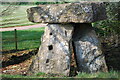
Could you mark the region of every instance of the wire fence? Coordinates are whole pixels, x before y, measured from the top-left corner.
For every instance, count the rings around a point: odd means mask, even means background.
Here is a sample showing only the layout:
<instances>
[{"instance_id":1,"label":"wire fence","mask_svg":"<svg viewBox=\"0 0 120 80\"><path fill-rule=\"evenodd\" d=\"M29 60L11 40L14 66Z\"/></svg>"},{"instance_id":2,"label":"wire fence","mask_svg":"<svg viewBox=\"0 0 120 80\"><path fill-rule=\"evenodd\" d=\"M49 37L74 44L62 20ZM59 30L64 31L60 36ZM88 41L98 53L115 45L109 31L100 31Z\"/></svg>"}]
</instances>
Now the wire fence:
<instances>
[{"instance_id":1,"label":"wire fence","mask_svg":"<svg viewBox=\"0 0 120 80\"><path fill-rule=\"evenodd\" d=\"M3 51L8 50L19 50L28 49L32 49L39 48L39 47L41 43L41 41L40 41L42 34L43 36L44 31L44 27L40 27L38 28L33 28L26 30L16 30L16 29L13 31L6 31L2 32L2 49Z\"/></svg>"}]
</instances>

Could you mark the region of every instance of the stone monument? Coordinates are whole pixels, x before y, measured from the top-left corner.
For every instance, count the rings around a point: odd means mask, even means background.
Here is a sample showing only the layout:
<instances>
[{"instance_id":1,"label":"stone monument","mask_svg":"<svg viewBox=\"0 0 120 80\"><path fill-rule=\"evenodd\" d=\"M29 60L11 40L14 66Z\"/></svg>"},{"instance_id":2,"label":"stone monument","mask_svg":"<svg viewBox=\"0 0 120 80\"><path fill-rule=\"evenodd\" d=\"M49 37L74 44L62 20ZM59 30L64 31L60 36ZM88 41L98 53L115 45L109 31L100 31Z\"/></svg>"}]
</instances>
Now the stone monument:
<instances>
[{"instance_id":1,"label":"stone monument","mask_svg":"<svg viewBox=\"0 0 120 80\"><path fill-rule=\"evenodd\" d=\"M95 32L91 24L91 23L97 21L104 20L108 17L106 17L106 13L105 6L103 2L78 2L80 3L76 3L56 4L52 4L40 5L36 7L33 7L27 10L28 14L28 18L31 22L40 23L48 23L47 26L46 28L45 26L45 31L43 36L41 40L41 45L39 49L38 53L32 63L28 72L30 74L35 73L42 72L50 74L61 74L67 76L69 76L70 72L70 67L71 55L73 47L74 45L74 53L76 57L76 60L78 71L83 72L94 73L102 71L105 72L107 71L107 68L104 56L101 49L101 44L98 38L97 37Z\"/></svg>"}]
</instances>

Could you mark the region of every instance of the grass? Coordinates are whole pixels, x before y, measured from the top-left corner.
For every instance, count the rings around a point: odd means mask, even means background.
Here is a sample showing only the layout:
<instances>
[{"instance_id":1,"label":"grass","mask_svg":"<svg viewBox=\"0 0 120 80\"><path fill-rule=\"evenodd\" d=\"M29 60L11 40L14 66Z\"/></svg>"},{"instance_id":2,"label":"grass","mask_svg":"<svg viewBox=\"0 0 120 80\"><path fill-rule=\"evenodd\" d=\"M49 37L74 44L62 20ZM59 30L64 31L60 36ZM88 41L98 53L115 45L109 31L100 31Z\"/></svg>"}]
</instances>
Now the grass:
<instances>
[{"instance_id":1,"label":"grass","mask_svg":"<svg viewBox=\"0 0 120 80\"><path fill-rule=\"evenodd\" d=\"M105 73L103 72L90 74L86 73L77 73L79 74L75 77L80 78L120 78L120 72L116 71L112 71Z\"/></svg>"},{"instance_id":2,"label":"grass","mask_svg":"<svg viewBox=\"0 0 120 80\"><path fill-rule=\"evenodd\" d=\"M91 74L85 73L80 73L74 77L61 77L64 78L69 78L67 79L74 78L115 78L120 79L120 72L116 71L109 71L111 72L103 73L103 72ZM8 78L48 78L46 77L39 77L42 76L48 75L44 73L38 73L37 75L29 76L15 75L4 74L0 74L1 77ZM49 78L60 78L58 77L50 77L49 75Z\"/></svg>"},{"instance_id":3,"label":"grass","mask_svg":"<svg viewBox=\"0 0 120 80\"><path fill-rule=\"evenodd\" d=\"M38 73L34 75L36 76L43 77L49 77L53 78L56 77L54 78L64 77L64 78L66 77L62 74L48 74L41 72Z\"/></svg>"},{"instance_id":4,"label":"grass","mask_svg":"<svg viewBox=\"0 0 120 80\"><path fill-rule=\"evenodd\" d=\"M40 39L44 31L44 27L40 27L42 28L35 28L34 30L34 28L26 30L17 30L18 45L18 49L30 49L39 48L40 42L41 44ZM6 31L2 32L2 49L5 50L11 50L15 49L14 35L14 31Z\"/></svg>"},{"instance_id":5,"label":"grass","mask_svg":"<svg viewBox=\"0 0 120 80\"><path fill-rule=\"evenodd\" d=\"M37 5L16 5L18 8L14 10L12 10L10 15L1 16L0 21L0 27L9 27L22 26L32 25L36 23L34 23L30 22L27 17L27 12L26 11L28 8L36 6ZM2 10L3 8L3 10L8 6L6 5L0 5L0 9Z\"/></svg>"}]
</instances>

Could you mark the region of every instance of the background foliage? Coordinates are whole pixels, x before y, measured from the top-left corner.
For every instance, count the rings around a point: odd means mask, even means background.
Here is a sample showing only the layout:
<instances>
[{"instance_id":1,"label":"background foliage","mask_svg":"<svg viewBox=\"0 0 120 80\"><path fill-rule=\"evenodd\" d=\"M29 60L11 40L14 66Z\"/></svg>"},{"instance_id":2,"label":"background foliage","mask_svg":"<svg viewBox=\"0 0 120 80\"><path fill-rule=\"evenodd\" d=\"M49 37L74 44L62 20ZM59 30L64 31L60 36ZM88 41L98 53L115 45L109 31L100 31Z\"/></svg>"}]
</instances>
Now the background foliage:
<instances>
[{"instance_id":1,"label":"background foliage","mask_svg":"<svg viewBox=\"0 0 120 80\"><path fill-rule=\"evenodd\" d=\"M102 36L104 35L108 36L113 35L119 35L120 33L120 1L119 3L113 2L111 3L106 3L106 6L107 18L108 16L107 20L101 21L94 23L94 27L98 28L99 29L98 33Z\"/></svg>"}]
</instances>

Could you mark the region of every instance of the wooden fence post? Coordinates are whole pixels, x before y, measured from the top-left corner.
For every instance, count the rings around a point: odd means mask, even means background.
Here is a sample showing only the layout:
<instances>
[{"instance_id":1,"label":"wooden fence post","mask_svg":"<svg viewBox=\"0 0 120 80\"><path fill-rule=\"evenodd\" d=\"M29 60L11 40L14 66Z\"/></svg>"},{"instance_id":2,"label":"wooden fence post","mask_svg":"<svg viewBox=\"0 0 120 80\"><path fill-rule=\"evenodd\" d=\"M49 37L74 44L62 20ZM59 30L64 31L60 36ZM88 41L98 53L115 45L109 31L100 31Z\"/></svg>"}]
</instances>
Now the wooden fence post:
<instances>
[{"instance_id":1,"label":"wooden fence post","mask_svg":"<svg viewBox=\"0 0 120 80\"><path fill-rule=\"evenodd\" d=\"M14 32L15 30L15 46L16 52L18 50L17 45L17 30L15 28Z\"/></svg>"}]
</instances>

